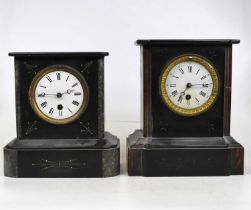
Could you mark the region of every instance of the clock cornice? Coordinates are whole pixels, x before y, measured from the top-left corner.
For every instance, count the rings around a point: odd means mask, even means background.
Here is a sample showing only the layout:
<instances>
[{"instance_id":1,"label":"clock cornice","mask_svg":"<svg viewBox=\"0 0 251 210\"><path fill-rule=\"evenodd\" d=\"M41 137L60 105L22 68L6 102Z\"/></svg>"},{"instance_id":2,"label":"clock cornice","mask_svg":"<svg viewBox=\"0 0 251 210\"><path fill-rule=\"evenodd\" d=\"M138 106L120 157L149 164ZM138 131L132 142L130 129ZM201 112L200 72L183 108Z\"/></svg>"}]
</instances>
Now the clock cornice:
<instances>
[{"instance_id":1,"label":"clock cornice","mask_svg":"<svg viewBox=\"0 0 251 210\"><path fill-rule=\"evenodd\" d=\"M136 43L137 45L152 46L157 45L155 46L161 45L159 46L170 45L219 45L223 46L235 44L241 43L239 39L146 39L144 40L137 40Z\"/></svg>"}]
</instances>

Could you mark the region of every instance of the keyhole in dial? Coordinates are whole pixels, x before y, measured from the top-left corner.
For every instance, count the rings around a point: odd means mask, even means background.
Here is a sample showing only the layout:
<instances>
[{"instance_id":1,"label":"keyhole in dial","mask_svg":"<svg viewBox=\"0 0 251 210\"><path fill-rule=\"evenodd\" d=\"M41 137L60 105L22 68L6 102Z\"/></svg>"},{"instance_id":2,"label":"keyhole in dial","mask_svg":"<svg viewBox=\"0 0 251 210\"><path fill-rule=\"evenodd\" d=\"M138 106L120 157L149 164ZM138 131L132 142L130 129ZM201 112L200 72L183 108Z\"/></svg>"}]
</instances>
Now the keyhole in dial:
<instances>
[{"instance_id":1,"label":"keyhole in dial","mask_svg":"<svg viewBox=\"0 0 251 210\"><path fill-rule=\"evenodd\" d=\"M57 106L58 110L62 110L63 109L63 105L61 104L60 104Z\"/></svg>"},{"instance_id":2,"label":"keyhole in dial","mask_svg":"<svg viewBox=\"0 0 251 210\"><path fill-rule=\"evenodd\" d=\"M191 99L191 95L187 94L189 95L184 96L186 97L186 100L190 100Z\"/></svg>"}]
</instances>

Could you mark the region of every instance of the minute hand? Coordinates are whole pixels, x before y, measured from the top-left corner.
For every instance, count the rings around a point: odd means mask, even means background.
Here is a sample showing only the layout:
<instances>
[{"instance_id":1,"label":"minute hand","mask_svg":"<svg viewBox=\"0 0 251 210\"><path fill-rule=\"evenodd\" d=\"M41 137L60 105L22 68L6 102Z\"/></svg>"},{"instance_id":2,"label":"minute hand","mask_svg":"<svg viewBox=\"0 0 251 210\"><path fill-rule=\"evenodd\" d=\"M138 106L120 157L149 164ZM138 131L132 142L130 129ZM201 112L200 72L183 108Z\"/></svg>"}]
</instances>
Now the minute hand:
<instances>
[{"instance_id":1,"label":"minute hand","mask_svg":"<svg viewBox=\"0 0 251 210\"><path fill-rule=\"evenodd\" d=\"M58 94L50 94L40 93L42 94L38 94L38 97L53 96L56 96Z\"/></svg>"},{"instance_id":2,"label":"minute hand","mask_svg":"<svg viewBox=\"0 0 251 210\"><path fill-rule=\"evenodd\" d=\"M202 87L207 87L213 83L203 83L201 84L191 84L191 86L195 86L202 85Z\"/></svg>"}]
</instances>

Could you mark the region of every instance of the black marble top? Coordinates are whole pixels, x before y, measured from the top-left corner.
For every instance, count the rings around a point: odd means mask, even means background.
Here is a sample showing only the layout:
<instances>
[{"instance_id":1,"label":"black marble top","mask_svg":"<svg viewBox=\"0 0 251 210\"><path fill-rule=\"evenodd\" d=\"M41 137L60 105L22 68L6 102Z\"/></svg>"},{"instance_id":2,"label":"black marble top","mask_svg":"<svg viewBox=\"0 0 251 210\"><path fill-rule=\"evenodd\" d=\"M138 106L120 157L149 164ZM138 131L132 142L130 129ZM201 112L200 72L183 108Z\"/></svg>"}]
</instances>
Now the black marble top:
<instances>
[{"instance_id":1,"label":"black marble top","mask_svg":"<svg viewBox=\"0 0 251 210\"><path fill-rule=\"evenodd\" d=\"M38 57L55 56L73 56L77 56L94 57L102 57L107 56L110 54L107 52L11 52L10 51L9 56L22 57Z\"/></svg>"},{"instance_id":2,"label":"black marble top","mask_svg":"<svg viewBox=\"0 0 251 210\"><path fill-rule=\"evenodd\" d=\"M118 147L119 143L119 139L115 136L108 132L104 132L104 138L100 139L15 139L8 144L6 148L13 149L66 149L64 148L71 149L77 149L81 148L88 149L106 149Z\"/></svg>"},{"instance_id":3,"label":"black marble top","mask_svg":"<svg viewBox=\"0 0 251 210\"><path fill-rule=\"evenodd\" d=\"M129 145L134 147L135 148L141 148L150 149L157 148L155 149L164 148L220 148L228 148L230 144L231 146L235 145L238 146L238 142L235 141L231 136L215 137L144 137L143 135L143 131L141 130L137 130L127 138L129 139L128 143Z\"/></svg>"},{"instance_id":4,"label":"black marble top","mask_svg":"<svg viewBox=\"0 0 251 210\"><path fill-rule=\"evenodd\" d=\"M240 40L236 39L154 39L150 40L138 40L137 39L136 44L141 45L229 45L236 44L240 43Z\"/></svg>"}]
</instances>

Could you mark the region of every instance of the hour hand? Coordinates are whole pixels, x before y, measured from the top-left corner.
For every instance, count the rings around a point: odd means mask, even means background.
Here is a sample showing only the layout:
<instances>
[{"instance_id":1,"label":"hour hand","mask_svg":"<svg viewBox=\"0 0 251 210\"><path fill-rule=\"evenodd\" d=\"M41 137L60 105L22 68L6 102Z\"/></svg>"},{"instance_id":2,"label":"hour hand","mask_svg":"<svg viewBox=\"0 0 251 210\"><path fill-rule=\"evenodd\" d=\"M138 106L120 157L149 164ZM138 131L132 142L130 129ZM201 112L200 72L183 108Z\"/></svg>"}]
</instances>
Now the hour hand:
<instances>
[{"instance_id":1,"label":"hour hand","mask_svg":"<svg viewBox=\"0 0 251 210\"><path fill-rule=\"evenodd\" d=\"M183 91L182 93L181 91L179 98L178 97L178 102L180 102L181 103L183 99L184 94L185 96L185 91Z\"/></svg>"},{"instance_id":2,"label":"hour hand","mask_svg":"<svg viewBox=\"0 0 251 210\"><path fill-rule=\"evenodd\" d=\"M181 103L183 99L182 95L180 95L178 99L178 102Z\"/></svg>"}]
</instances>

